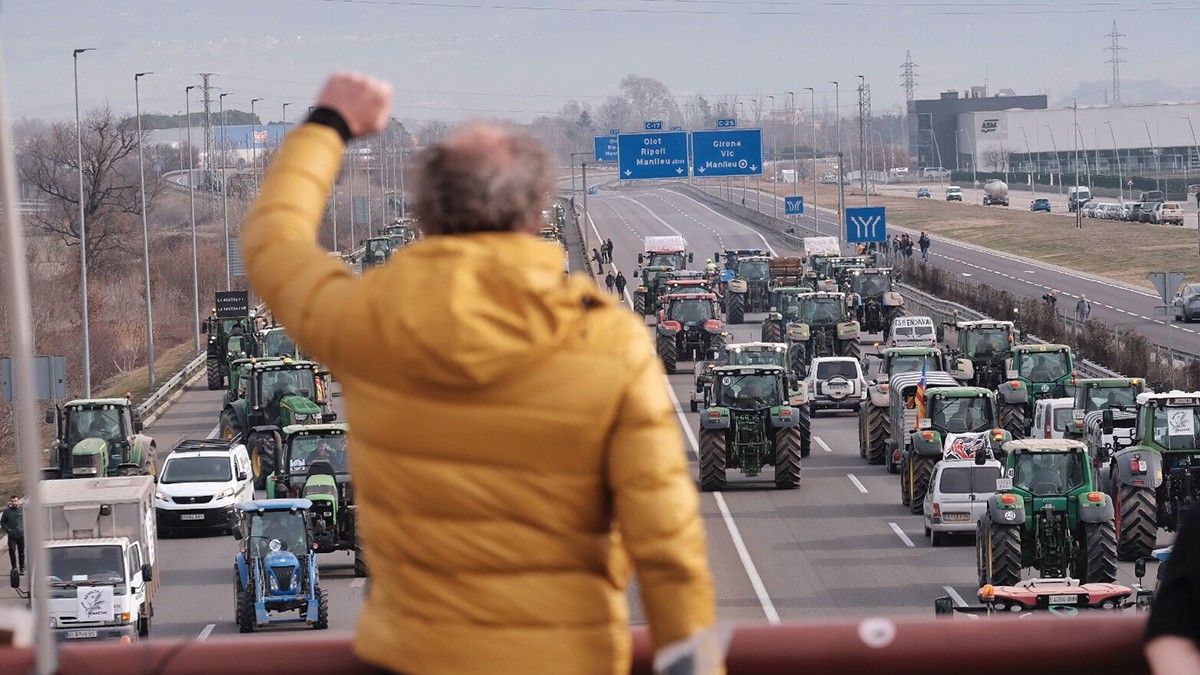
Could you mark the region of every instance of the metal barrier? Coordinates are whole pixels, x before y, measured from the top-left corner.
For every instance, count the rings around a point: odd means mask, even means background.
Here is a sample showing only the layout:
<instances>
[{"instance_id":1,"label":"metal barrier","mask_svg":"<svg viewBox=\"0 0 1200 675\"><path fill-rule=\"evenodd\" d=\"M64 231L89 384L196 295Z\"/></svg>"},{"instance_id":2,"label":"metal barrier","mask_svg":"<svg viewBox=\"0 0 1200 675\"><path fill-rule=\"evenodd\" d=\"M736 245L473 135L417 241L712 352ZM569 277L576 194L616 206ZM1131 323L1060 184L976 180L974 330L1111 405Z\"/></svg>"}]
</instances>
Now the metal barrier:
<instances>
[{"instance_id":1,"label":"metal barrier","mask_svg":"<svg viewBox=\"0 0 1200 675\"><path fill-rule=\"evenodd\" d=\"M878 618L855 621L790 623L776 626L749 625L736 628L726 660L729 675L793 675L797 673L879 673L923 675L1012 675L1059 675L1072 672L1107 673L1148 673L1142 653L1144 616L1114 614L1103 616L1016 618L895 620ZM252 672L258 675L377 675L380 671L356 659L347 634L315 637L311 633L289 636L213 638L206 641L155 640L124 645L113 643L70 643L60 648L60 675L178 675L215 672ZM27 648L0 648L0 673L22 673L31 671L32 650ZM633 675L651 675L651 647L644 629L634 629Z\"/></svg>"}]
</instances>

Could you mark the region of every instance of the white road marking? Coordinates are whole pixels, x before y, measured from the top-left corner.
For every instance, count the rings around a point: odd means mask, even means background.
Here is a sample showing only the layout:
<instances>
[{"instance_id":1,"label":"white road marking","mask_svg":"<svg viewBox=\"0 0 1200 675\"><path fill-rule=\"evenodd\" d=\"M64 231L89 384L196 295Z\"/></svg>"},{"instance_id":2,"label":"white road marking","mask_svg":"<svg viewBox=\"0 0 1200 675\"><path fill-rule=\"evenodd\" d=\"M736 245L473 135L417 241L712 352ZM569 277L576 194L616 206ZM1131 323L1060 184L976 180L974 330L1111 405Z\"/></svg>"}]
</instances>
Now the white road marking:
<instances>
[{"instance_id":1,"label":"white road marking","mask_svg":"<svg viewBox=\"0 0 1200 675\"><path fill-rule=\"evenodd\" d=\"M355 579L351 581L350 586L352 588L361 588L365 586L366 579L361 577Z\"/></svg>"},{"instance_id":2,"label":"white road marking","mask_svg":"<svg viewBox=\"0 0 1200 675\"><path fill-rule=\"evenodd\" d=\"M766 617L768 623L777 624L781 623L780 617L770 597L751 557L748 549L721 493L715 491L713 495L736 550ZM698 456L699 447L697 438L683 411L679 401L667 377L663 378L676 411L679 422L694 453Z\"/></svg>"},{"instance_id":3,"label":"white road marking","mask_svg":"<svg viewBox=\"0 0 1200 675\"><path fill-rule=\"evenodd\" d=\"M208 624L201 630L196 639L198 641L202 641L206 640L215 628L215 624Z\"/></svg>"},{"instance_id":4,"label":"white road marking","mask_svg":"<svg viewBox=\"0 0 1200 675\"><path fill-rule=\"evenodd\" d=\"M912 541L895 522L889 522L888 524L895 533L907 547L912 548L916 546Z\"/></svg>"},{"instance_id":5,"label":"white road marking","mask_svg":"<svg viewBox=\"0 0 1200 675\"><path fill-rule=\"evenodd\" d=\"M943 586L943 588L959 607L966 607L967 603L957 591L952 586Z\"/></svg>"},{"instance_id":6,"label":"white road marking","mask_svg":"<svg viewBox=\"0 0 1200 675\"><path fill-rule=\"evenodd\" d=\"M700 206L721 218L733 223L757 236L772 256L777 256L778 254L761 233L746 224L719 213L707 205L694 199L687 195L673 190L669 190L674 194L690 201Z\"/></svg>"},{"instance_id":7,"label":"white road marking","mask_svg":"<svg viewBox=\"0 0 1200 675\"><path fill-rule=\"evenodd\" d=\"M206 439L212 439L217 438L220 430L220 426L219 424L210 431L206 437Z\"/></svg>"},{"instance_id":8,"label":"white road marking","mask_svg":"<svg viewBox=\"0 0 1200 675\"><path fill-rule=\"evenodd\" d=\"M848 478L860 492L860 493L867 494L868 490L854 474L846 474Z\"/></svg>"},{"instance_id":9,"label":"white road marking","mask_svg":"<svg viewBox=\"0 0 1200 675\"><path fill-rule=\"evenodd\" d=\"M813 440L819 445L820 445L825 452L832 453L832 449L824 440L817 436L812 436Z\"/></svg>"},{"instance_id":10,"label":"white road marking","mask_svg":"<svg viewBox=\"0 0 1200 675\"><path fill-rule=\"evenodd\" d=\"M686 242L686 237L677 229L672 226L646 205L635 199L623 195L617 197L620 199L631 202L642 208L654 219L677 235L684 238Z\"/></svg>"}]
</instances>

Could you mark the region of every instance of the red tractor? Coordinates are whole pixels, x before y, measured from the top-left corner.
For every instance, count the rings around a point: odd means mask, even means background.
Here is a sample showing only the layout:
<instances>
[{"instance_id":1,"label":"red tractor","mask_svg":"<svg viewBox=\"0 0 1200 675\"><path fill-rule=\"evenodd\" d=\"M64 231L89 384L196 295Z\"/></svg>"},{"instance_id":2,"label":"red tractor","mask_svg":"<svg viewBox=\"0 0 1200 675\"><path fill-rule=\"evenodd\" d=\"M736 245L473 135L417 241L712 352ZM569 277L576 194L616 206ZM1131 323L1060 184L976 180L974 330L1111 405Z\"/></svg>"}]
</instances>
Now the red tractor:
<instances>
[{"instance_id":1,"label":"red tractor","mask_svg":"<svg viewBox=\"0 0 1200 675\"><path fill-rule=\"evenodd\" d=\"M657 316L656 335L656 350L667 372L674 373L678 360L695 360L708 353L710 349L722 347L728 342L724 324L718 317L717 296L712 293L694 293L676 293L663 296Z\"/></svg>"}]
</instances>

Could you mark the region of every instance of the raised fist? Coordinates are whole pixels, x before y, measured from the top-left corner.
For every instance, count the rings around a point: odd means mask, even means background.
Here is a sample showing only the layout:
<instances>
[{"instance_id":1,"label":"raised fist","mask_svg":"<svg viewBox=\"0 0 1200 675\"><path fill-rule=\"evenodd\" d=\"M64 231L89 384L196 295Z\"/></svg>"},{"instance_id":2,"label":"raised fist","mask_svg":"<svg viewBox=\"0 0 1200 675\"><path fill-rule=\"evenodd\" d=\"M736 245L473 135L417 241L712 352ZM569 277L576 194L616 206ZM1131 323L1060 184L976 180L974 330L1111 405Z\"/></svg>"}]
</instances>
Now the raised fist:
<instances>
[{"instance_id":1,"label":"raised fist","mask_svg":"<svg viewBox=\"0 0 1200 675\"><path fill-rule=\"evenodd\" d=\"M386 126L391 110L391 84L355 73L334 73L328 78L317 97L316 106L329 108L338 112L344 118L354 138L376 133Z\"/></svg>"}]
</instances>

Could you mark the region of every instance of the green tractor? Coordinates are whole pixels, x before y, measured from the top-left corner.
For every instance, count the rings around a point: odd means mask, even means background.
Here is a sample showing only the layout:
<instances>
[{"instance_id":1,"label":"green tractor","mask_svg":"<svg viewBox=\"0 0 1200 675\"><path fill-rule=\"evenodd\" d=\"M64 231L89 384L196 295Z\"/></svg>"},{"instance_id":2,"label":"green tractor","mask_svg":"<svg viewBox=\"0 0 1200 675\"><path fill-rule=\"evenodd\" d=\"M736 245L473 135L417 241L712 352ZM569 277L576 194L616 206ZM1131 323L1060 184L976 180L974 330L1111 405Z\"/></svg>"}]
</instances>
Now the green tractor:
<instances>
[{"instance_id":1,"label":"green tractor","mask_svg":"<svg viewBox=\"0 0 1200 675\"><path fill-rule=\"evenodd\" d=\"M44 421L55 426L56 436L49 449L49 466L43 470L43 478L89 478L110 476L157 475L156 444L152 438L142 434L142 423L138 413L128 398L74 400L48 411Z\"/></svg>"},{"instance_id":2,"label":"green tractor","mask_svg":"<svg viewBox=\"0 0 1200 675\"><path fill-rule=\"evenodd\" d=\"M1036 567L1041 578L1073 578L1085 583L1112 583L1116 581L1117 553L1113 500L1098 488L1085 445L1075 440L1029 439L1003 443L1007 478L999 479L996 493L989 498L986 513L978 520L976 548L979 585L1010 586L1020 582L1023 568Z\"/></svg>"},{"instance_id":3,"label":"green tractor","mask_svg":"<svg viewBox=\"0 0 1200 675\"><path fill-rule=\"evenodd\" d=\"M241 434L249 451L256 489L265 489L269 474L274 471L282 443L281 430L288 426L332 422L337 414L328 410L326 375L315 362L280 359L254 360L239 364L239 379L227 395L219 420L219 433L222 438L231 439Z\"/></svg>"},{"instance_id":4,"label":"green tractor","mask_svg":"<svg viewBox=\"0 0 1200 675\"><path fill-rule=\"evenodd\" d=\"M1090 431L1099 427L1103 410L1132 411L1136 405L1138 395L1147 391L1144 378L1136 378L1114 377L1115 378L1091 378L1075 380L1074 403L1072 409L1072 420L1065 433L1065 437L1082 440L1089 436ZM1111 449L1111 439L1100 439L1101 444L1109 444ZM1131 422L1133 416L1129 414Z\"/></svg>"},{"instance_id":5,"label":"green tractor","mask_svg":"<svg viewBox=\"0 0 1200 675\"><path fill-rule=\"evenodd\" d=\"M942 324L940 337L949 347L948 353L952 359L968 359L971 367L968 384L991 389L998 388L1005 378L1005 361L1011 354L1011 350L1019 341L1019 335L1012 321L966 321Z\"/></svg>"},{"instance_id":6,"label":"green tractor","mask_svg":"<svg viewBox=\"0 0 1200 675\"><path fill-rule=\"evenodd\" d=\"M923 368L927 371L946 371L945 358L939 349L931 347L895 347L882 350L879 355L880 362L877 373L868 380L867 399L859 410L859 431L860 457L867 459L870 464L883 464L886 458L890 426L889 410L891 403L889 394L891 378L895 375L907 373L920 373ZM869 372L869 368L864 363L863 372Z\"/></svg>"},{"instance_id":7,"label":"green tractor","mask_svg":"<svg viewBox=\"0 0 1200 675\"><path fill-rule=\"evenodd\" d=\"M977 387L951 386L940 386L926 388L925 399L926 416L920 418L917 428L909 433L902 450L899 465L901 502L915 514L923 513L923 504L933 476L936 464L944 458L967 459L986 451L996 455L1000 444L1012 439L1009 433L996 427L997 407L995 392Z\"/></svg>"},{"instance_id":8,"label":"green tractor","mask_svg":"<svg viewBox=\"0 0 1200 675\"><path fill-rule=\"evenodd\" d=\"M733 277L726 282L723 300L728 322L732 324L744 323L746 313L766 312L769 306L770 257L741 255L737 257L732 269Z\"/></svg>"},{"instance_id":9,"label":"green tractor","mask_svg":"<svg viewBox=\"0 0 1200 675\"><path fill-rule=\"evenodd\" d=\"M1116 448L1098 447L1099 460L1108 466L1101 470L1117 511L1117 551L1121 560L1134 560L1148 556L1155 546L1158 528L1177 532L1189 508L1200 501L1200 392L1174 392L1160 394L1144 393L1138 396L1134 410L1135 419L1129 446ZM1112 436L1117 411L1111 409L1101 412L1103 430Z\"/></svg>"},{"instance_id":10,"label":"green tractor","mask_svg":"<svg viewBox=\"0 0 1200 675\"><path fill-rule=\"evenodd\" d=\"M201 323L200 330L207 335L206 363L207 386L209 390L219 390L225 387L230 372L229 365L233 359L258 356L257 342L254 338L255 316L248 303L248 294L244 291L224 291L216 293L216 305L211 315Z\"/></svg>"},{"instance_id":11,"label":"green tractor","mask_svg":"<svg viewBox=\"0 0 1200 675\"><path fill-rule=\"evenodd\" d=\"M861 354L858 343L859 325L850 312L844 294L833 292L813 292L800 288L779 288L772 291L770 311L762 326L762 342L787 342L789 349L789 361L793 373L802 378L812 358L829 356L849 356L857 359Z\"/></svg>"},{"instance_id":12,"label":"green tractor","mask_svg":"<svg viewBox=\"0 0 1200 675\"><path fill-rule=\"evenodd\" d=\"M675 268L665 265L649 265L642 268L639 278L639 284L633 295L634 312L646 316L654 314L657 307L657 300L664 293L666 281L672 278L671 273Z\"/></svg>"},{"instance_id":13,"label":"green tractor","mask_svg":"<svg viewBox=\"0 0 1200 675\"><path fill-rule=\"evenodd\" d=\"M1023 406L1006 405L1002 407L1001 425L1016 437L1029 436L1036 401L1045 398L1074 397L1074 366L1072 353L1068 345L1054 344L1018 344L1011 347L1010 354L1005 360L1005 372L1007 381L1002 381L998 388L1002 401L1007 402L1014 399L1015 392L1023 388L1026 393Z\"/></svg>"},{"instance_id":14,"label":"green tractor","mask_svg":"<svg viewBox=\"0 0 1200 675\"><path fill-rule=\"evenodd\" d=\"M367 238L363 243L364 249L361 260L361 272L364 273L372 267L381 266L389 260L394 250L392 238L385 236Z\"/></svg>"},{"instance_id":15,"label":"green tractor","mask_svg":"<svg viewBox=\"0 0 1200 675\"><path fill-rule=\"evenodd\" d=\"M774 465L774 485L780 489L791 489L799 486L802 457L810 453L811 429L802 392L788 400L789 378L785 369L778 366L721 366L713 369L711 404L700 412L699 451L699 480L702 491L720 491L726 486L727 469L740 469L744 476L756 477L765 465Z\"/></svg>"},{"instance_id":16,"label":"green tractor","mask_svg":"<svg viewBox=\"0 0 1200 675\"><path fill-rule=\"evenodd\" d=\"M904 300L902 295L894 290L893 271L889 268L877 268L854 269L849 278L848 291L852 296L858 320L864 332L887 334L894 319L903 313Z\"/></svg>"},{"instance_id":17,"label":"green tractor","mask_svg":"<svg viewBox=\"0 0 1200 675\"><path fill-rule=\"evenodd\" d=\"M413 219L397 219L382 229L381 236L389 239L393 251L406 246L413 244L420 238L420 234Z\"/></svg>"},{"instance_id":18,"label":"green tractor","mask_svg":"<svg viewBox=\"0 0 1200 675\"><path fill-rule=\"evenodd\" d=\"M366 564L356 533L356 508L347 452L347 424L288 425L282 429L282 447L276 467L268 478L266 489L268 498L303 498L313 502L308 514L313 523L313 550L319 553L338 551L353 551L355 576L367 576Z\"/></svg>"},{"instance_id":19,"label":"green tractor","mask_svg":"<svg viewBox=\"0 0 1200 675\"><path fill-rule=\"evenodd\" d=\"M294 340L287 334L286 329L281 326L275 326L260 332L257 340L261 357L268 358L285 358L301 359L302 355Z\"/></svg>"}]
</instances>

